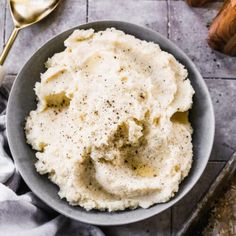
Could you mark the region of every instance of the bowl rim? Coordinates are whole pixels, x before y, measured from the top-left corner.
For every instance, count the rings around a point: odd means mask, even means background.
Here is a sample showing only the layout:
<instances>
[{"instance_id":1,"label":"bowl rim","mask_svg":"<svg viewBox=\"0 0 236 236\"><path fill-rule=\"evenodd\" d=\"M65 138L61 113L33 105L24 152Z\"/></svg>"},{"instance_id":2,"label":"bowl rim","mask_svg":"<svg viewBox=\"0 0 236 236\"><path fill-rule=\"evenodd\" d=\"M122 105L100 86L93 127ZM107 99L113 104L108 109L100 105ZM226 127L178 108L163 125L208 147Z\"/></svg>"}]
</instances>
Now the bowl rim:
<instances>
[{"instance_id":1,"label":"bowl rim","mask_svg":"<svg viewBox=\"0 0 236 236\"><path fill-rule=\"evenodd\" d=\"M199 180L203 173L207 165L212 149L214 140L215 132L215 118L213 106L210 94L206 84L203 78L195 65L189 57L185 53L182 49L181 49L169 39L162 35L158 32L149 28L135 24L123 21L109 20L102 20L100 21L94 21L82 24L68 29L52 37L37 49L26 62L22 67L17 75L11 88L7 105L6 114L6 130L9 146L16 166L19 171L21 176L26 183L30 189L40 200L53 209L58 212L70 218L81 222L86 223L103 226L111 226L128 224L137 222L148 218L158 214L170 208L186 196L196 184ZM39 53L42 48L46 47L53 41L63 34L67 32L72 32L77 29L81 29L86 28L86 29L93 28L93 25L110 25L104 28L114 27L119 30L119 25L125 25L130 27L139 28L140 30L147 31L156 36L156 38L168 42L168 48L171 48L171 51L176 51L181 54L185 61L188 61L189 66L194 72L201 81L201 85L208 100L209 104L209 115L211 120L210 122L211 126L209 129L210 133L210 137L208 149L205 152L205 157L202 162L201 167L197 172L191 182L189 182L187 187L181 192L181 196L175 196L178 192L168 201L164 203L166 206L161 208L160 210L151 211L150 209L154 208L158 206L163 204L161 203L156 204L148 208L145 214L139 214L139 216L133 219L134 218L125 219L114 222L111 219L112 215L114 215L118 212L113 212L110 214L107 210L103 212L109 214L110 221L100 220L95 220L79 218L70 212L59 209L55 206L47 202L42 195L40 190L33 186L33 185L29 180L26 174L21 170L20 163L17 158L17 154L14 149L14 143L12 138L14 135L9 123L10 123L10 105L13 101L13 95L12 95L21 74L23 70L27 65L31 63L31 59L37 54ZM134 212L138 209L129 210ZM94 214L90 211L88 211L89 214ZM191 173L186 177L187 179ZM160 45L161 49L162 47L161 43ZM129 34L133 33L126 33Z\"/></svg>"}]
</instances>

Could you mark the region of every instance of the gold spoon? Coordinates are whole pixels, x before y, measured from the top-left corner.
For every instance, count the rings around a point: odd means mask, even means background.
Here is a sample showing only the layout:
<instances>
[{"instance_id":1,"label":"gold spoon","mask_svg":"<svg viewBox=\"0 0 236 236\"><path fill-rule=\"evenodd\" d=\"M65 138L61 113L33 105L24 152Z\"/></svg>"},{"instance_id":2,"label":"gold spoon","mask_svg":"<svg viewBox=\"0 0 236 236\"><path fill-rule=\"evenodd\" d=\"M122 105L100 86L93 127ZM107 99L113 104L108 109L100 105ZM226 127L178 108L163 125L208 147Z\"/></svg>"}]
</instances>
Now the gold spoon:
<instances>
[{"instance_id":1,"label":"gold spoon","mask_svg":"<svg viewBox=\"0 0 236 236\"><path fill-rule=\"evenodd\" d=\"M60 1L61 0L8 0L8 1L10 8L11 14L14 24L14 29L9 38L1 55L0 56L0 65L4 65L3 64L7 56L10 49L14 42L19 31L24 28L31 25L36 23L44 18L54 10L58 5Z\"/></svg>"}]
</instances>

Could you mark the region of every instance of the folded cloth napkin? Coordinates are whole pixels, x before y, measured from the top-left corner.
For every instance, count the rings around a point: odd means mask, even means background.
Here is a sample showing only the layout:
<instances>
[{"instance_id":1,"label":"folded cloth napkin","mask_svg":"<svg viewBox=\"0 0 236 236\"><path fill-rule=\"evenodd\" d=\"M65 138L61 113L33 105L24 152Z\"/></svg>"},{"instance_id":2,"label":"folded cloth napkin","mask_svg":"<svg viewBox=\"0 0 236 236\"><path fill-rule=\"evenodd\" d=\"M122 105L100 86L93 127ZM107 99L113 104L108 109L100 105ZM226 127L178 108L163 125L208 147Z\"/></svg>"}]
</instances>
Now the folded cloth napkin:
<instances>
[{"instance_id":1,"label":"folded cloth napkin","mask_svg":"<svg viewBox=\"0 0 236 236\"><path fill-rule=\"evenodd\" d=\"M4 77L4 69L2 65L0 65L0 86L2 84Z\"/></svg>"},{"instance_id":2,"label":"folded cloth napkin","mask_svg":"<svg viewBox=\"0 0 236 236\"><path fill-rule=\"evenodd\" d=\"M23 183L11 157L6 137L5 122L5 113L8 95L8 89L3 85L0 89L0 235L9 236L51 236L55 235L60 236L80 235L85 236L104 236L101 230L94 226L89 225L72 220L55 212L38 199L32 192L23 192L20 196L16 194L20 191L22 193L22 189L28 189L20 187Z\"/></svg>"}]
</instances>

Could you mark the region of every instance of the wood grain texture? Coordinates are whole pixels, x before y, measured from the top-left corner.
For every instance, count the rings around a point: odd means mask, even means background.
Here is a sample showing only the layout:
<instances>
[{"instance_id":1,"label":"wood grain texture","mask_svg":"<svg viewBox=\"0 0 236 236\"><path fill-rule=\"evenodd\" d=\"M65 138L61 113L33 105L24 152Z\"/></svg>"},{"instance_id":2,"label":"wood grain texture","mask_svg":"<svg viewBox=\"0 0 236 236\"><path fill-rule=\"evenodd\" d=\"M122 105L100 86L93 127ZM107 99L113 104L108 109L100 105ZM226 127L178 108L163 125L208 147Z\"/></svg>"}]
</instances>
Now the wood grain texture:
<instances>
[{"instance_id":1,"label":"wood grain texture","mask_svg":"<svg viewBox=\"0 0 236 236\"><path fill-rule=\"evenodd\" d=\"M221 9L213 21L209 29L208 40L208 45L214 49L229 55L236 56L236 0L226 0Z\"/></svg>"}]
</instances>

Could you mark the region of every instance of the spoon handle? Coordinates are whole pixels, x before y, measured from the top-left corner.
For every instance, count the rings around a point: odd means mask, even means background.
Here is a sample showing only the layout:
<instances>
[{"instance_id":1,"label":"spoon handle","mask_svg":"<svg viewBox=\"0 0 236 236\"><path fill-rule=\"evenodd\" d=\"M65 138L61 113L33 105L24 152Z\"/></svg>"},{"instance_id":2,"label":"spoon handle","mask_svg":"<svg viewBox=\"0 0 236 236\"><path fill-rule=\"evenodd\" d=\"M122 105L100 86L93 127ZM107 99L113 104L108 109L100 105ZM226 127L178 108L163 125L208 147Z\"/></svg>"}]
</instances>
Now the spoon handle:
<instances>
[{"instance_id":1,"label":"spoon handle","mask_svg":"<svg viewBox=\"0 0 236 236\"><path fill-rule=\"evenodd\" d=\"M21 28L15 27L10 36L3 50L3 51L0 56L0 65L3 65L4 62L13 44L20 29Z\"/></svg>"}]
</instances>

